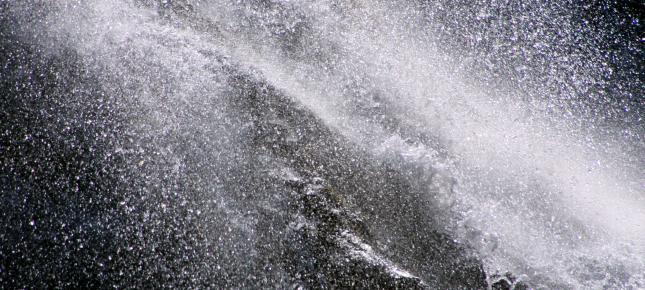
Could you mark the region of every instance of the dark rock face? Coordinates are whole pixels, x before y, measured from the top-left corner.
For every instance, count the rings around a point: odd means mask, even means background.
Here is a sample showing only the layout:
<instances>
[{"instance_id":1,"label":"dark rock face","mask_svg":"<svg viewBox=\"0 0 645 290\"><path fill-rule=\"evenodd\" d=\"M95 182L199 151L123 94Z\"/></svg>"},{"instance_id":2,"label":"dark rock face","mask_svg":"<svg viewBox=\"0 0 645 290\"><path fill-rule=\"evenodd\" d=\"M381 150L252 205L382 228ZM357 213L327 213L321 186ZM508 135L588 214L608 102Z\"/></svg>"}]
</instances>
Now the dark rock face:
<instances>
[{"instance_id":1,"label":"dark rock face","mask_svg":"<svg viewBox=\"0 0 645 290\"><path fill-rule=\"evenodd\" d=\"M512 273L507 273L503 275L494 274L490 276L489 279L492 289L501 290L507 290L514 289L519 290L530 289L527 283L523 281L519 281Z\"/></svg>"},{"instance_id":2,"label":"dark rock face","mask_svg":"<svg viewBox=\"0 0 645 290\"><path fill-rule=\"evenodd\" d=\"M199 104L184 104L159 93L162 105L154 108L133 97L133 90L108 72L96 71L85 58L69 48L51 53L13 33L14 23L19 23L4 6L0 6L0 191L0 288L258 288L275 287L395 289L486 289L486 273L469 248L454 241L432 214L438 212L410 169L394 161L377 160L326 126L322 121L264 81L244 73L235 64L225 63L221 55L202 54L226 74L224 101L208 96ZM165 20L184 19L194 10L190 5L176 6L157 5ZM136 70L151 64L122 62L123 70ZM171 129L158 127L157 113L170 120ZM196 28L217 34L213 25L201 25ZM384 120L389 124L396 125L397 120ZM216 115L220 106L226 114Z\"/></svg>"},{"instance_id":3,"label":"dark rock face","mask_svg":"<svg viewBox=\"0 0 645 290\"><path fill-rule=\"evenodd\" d=\"M393 288L404 289L431 288L435 285L472 288L484 288L484 274L475 260L470 269L459 263L460 249L440 233L415 238L417 228L397 228L395 235L406 234L400 247L416 245L419 250L403 249L401 255L416 253L431 260L416 265L415 258L388 257L374 248L382 237L370 232L394 214L390 227L399 227L396 223L412 218L405 213L361 213L370 205L380 204L378 198L397 199L407 190L403 178L399 185L367 184L368 180L383 173L395 180L399 174L375 164L361 174L360 163L348 164L347 158L360 158L361 153L352 151L299 107L283 100L269 87L242 75L231 80L234 95L240 96L236 105L245 120L252 120L253 127L248 133L256 156L290 160L285 169L303 173L293 180L261 175L254 166L239 169L257 177L223 183L254 200L253 193L272 185L279 193L283 212L250 206L250 215L257 215L255 245L240 245L243 251L224 253L227 242L218 245L222 238L231 240L231 246L248 234L232 232L226 216L205 205L199 181L205 175L199 171L200 161L207 156L184 153L186 172L178 175L170 170L168 161L154 158L159 149L146 142L149 137L130 123L139 118L132 112L142 107L119 102L119 96L109 95L94 85L102 79L84 70L74 54L47 56L3 31L2 48L2 113L1 131L2 230L0 252L0 281L4 287L171 287L252 286L289 284L315 288ZM200 227L213 218L221 218L220 231L214 232ZM331 146L313 146L319 142L328 142L344 149L330 151ZM246 280L245 273L255 273L258 279ZM274 276L262 277L264 272L278 271ZM363 199L362 206L346 199ZM175 142L198 142L199 137ZM203 217L210 211L215 216ZM348 172L360 173L357 178ZM420 272L408 272L408 267Z\"/></svg>"},{"instance_id":4,"label":"dark rock face","mask_svg":"<svg viewBox=\"0 0 645 290\"><path fill-rule=\"evenodd\" d=\"M374 251L367 242L369 235L365 225L357 215L349 213L343 208L340 193L338 193L321 179L316 179L309 181L301 181L295 185L296 189L297 201L294 205L296 219L289 226L289 240L293 242L290 251L290 259L295 262L293 268L297 281L311 288L366 288L411 289L423 289L428 287L421 279L399 269L390 261Z\"/></svg>"},{"instance_id":5,"label":"dark rock face","mask_svg":"<svg viewBox=\"0 0 645 290\"><path fill-rule=\"evenodd\" d=\"M247 77L235 78L235 85L242 98L234 102L251 114L244 117L262 126L253 140L273 154L289 160L288 174L281 178L291 191L290 211L297 210L291 215L288 227L290 232L297 228L291 235L289 245L295 244L301 247L294 255L293 261L307 260L308 266L297 266L296 277L304 277L300 282L315 288L322 287L354 287L379 288L389 286L407 288L402 285L414 285L418 287L462 289L486 288L486 276L479 261L468 254L468 248L453 241L427 213L435 210L430 201L422 199L419 189L407 179L405 170L373 159L365 152L351 148L351 144L335 135L299 106L282 98L277 91L261 85L259 90L256 84ZM366 266L375 262L351 259L352 248L357 248L359 244L374 248L378 244L390 248L386 253L370 252L373 256L388 263ZM393 275L397 266L413 274L412 281L420 281L410 284L410 278ZM350 270L347 259L370 270ZM399 204L402 208L392 208L390 204ZM267 140L271 140L272 146L265 146ZM384 285L384 279L392 280Z\"/></svg>"}]
</instances>

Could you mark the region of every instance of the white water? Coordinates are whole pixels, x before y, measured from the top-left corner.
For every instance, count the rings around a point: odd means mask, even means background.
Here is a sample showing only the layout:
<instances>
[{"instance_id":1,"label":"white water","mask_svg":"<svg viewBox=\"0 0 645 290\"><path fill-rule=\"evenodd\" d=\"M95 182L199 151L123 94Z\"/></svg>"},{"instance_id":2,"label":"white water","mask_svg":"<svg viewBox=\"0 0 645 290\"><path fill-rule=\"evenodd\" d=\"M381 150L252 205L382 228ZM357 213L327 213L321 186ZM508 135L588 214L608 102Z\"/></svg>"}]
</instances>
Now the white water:
<instances>
[{"instance_id":1,"label":"white water","mask_svg":"<svg viewBox=\"0 0 645 290\"><path fill-rule=\"evenodd\" d=\"M209 70L201 51L216 51L306 106L331 128L383 159L402 155L404 162L425 164L440 171L440 177L433 179L438 189L427 193L435 196L440 204L451 205L447 225L459 239L476 247L489 272L511 272L548 286L549 280L576 288L596 288L608 284L612 276L627 274L628 278L620 287L645 288L645 192L643 158L623 148L644 146L619 139L619 129L596 129L582 116L564 117L547 112L548 99L561 96L527 97L509 87L501 95L469 75L469 70L457 67L459 50L442 47L423 26L420 12L403 4L323 1L280 1L284 7L259 12L253 5L235 5L234 1L195 1L195 12L202 18L218 25L220 30L215 33L192 27L178 27L159 21L153 9L137 7L129 2L86 1L79 10L75 1L63 1L57 4L60 11L45 27L51 35L64 36L62 40L52 41L51 48L63 42L112 71L118 71L124 63L134 62L133 71L137 73L139 60L162 64L168 83L176 92L172 96L181 102L198 103L202 94L219 94L218 75ZM386 115L402 120L399 126L412 128L433 137L438 143L413 142L366 115L359 114L360 109L387 106ZM303 53L295 56L285 53L280 38L290 32L276 32L277 27L295 28L303 20L311 27ZM153 93L143 90L138 97L156 107L158 102ZM163 115L157 121L170 127L172 122ZM454 179L457 186L452 192L445 187ZM145 79L131 80L130 74L124 79L145 84ZM588 278L599 271L603 278ZM572 124L590 124L589 129ZM257 26L244 27L247 21Z\"/></svg>"}]
</instances>

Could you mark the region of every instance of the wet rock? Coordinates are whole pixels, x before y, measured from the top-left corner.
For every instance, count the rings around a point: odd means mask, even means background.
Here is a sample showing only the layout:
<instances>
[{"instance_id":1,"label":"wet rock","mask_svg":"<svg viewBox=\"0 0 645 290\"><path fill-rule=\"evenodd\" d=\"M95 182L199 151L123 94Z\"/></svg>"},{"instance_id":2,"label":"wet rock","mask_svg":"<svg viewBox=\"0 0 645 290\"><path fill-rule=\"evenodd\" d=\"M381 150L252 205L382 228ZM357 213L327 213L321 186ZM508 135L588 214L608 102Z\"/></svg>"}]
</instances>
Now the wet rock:
<instances>
[{"instance_id":1,"label":"wet rock","mask_svg":"<svg viewBox=\"0 0 645 290\"><path fill-rule=\"evenodd\" d=\"M495 290L508 290L512 289L512 286L510 282L505 279L501 279L496 282L492 284L492 289Z\"/></svg>"},{"instance_id":2,"label":"wet rock","mask_svg":"<svg viewBox=\"0 0 645 290\"><path fill-rule=\"evenodd\" d=\"M402 269L379 253L369 243L369 233L359 216L348 212L342 205L343 201L339 194L323 180L319 178L314 178L293 187L297 189L297 202L294 206L296 218L290 225L289 233L296 242L292 250L290 259L295 263L293 270L300 284L313 288L348 288L371 289L381 288L400 289L425 289L429 286L419 278Z\"/></svg>"},{"instance_id":3,"label":"wet rock","mask_svg":"<svg viewBox=\"0 0 645 290\"><path fill-rule=\"evenodd\" d=\"M508 272L503 275L495 274L490 276L489 278L491 289L496 290L521 290L530 289L527 283L523 281L519 281L512 273Z\"/></svg>"}]
</instances>

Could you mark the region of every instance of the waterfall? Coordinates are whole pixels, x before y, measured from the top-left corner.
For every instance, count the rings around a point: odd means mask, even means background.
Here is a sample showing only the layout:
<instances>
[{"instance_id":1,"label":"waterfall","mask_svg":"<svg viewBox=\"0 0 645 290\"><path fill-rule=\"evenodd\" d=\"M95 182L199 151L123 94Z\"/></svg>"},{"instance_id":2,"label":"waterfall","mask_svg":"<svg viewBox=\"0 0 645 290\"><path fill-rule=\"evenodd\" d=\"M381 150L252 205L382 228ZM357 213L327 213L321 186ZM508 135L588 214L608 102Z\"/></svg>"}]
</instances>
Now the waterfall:
<instances>
[{"instance_id":1,"label":"waterfall","mask_svg":"<svg viewBox=\"0 0 645 290\"><path fill-rule=\"evenodd\" d=\"M0 283L11 287L66 287L295 288L572 288L639 289L645 286L645 160L641 4L575 1L545 2L465 1L113 0L8 1L0 2L3 110L1 130L2 235L0 239Z\"/></svg>"}]
</instances>

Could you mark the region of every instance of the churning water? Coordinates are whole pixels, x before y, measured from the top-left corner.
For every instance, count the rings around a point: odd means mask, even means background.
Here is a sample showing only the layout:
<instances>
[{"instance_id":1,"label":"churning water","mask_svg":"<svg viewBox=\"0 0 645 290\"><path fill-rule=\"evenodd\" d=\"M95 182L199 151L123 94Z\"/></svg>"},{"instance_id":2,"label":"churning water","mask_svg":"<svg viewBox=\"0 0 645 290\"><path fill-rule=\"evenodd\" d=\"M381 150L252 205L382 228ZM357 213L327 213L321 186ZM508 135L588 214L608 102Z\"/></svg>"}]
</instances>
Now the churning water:
<instances>
[{"instance_id":1,"label":"churning water","mask_svg":"<svg viewBox=\"0 0 645 290\"><path fill-rule=\"evenodd\" d=\"M480 287L447 274L452 269L414 247L434 247L423 232L440 232L465 256L479 260L490 284L506 272L533 288L645 289L645 152L642 3L602 1L312 1L216 0L2 1L3 72L4 106L47 109L52 94L60 99L48 122L40 114L17 125L3 125L3 174L19 177L3 179L4 210L20 212L4 215L1 282L22 286L36 285L19 272L32 273L47 283L65 287L66 277L48 273L60 269L73 272L91 267L101 282L127 287L163 278L161 287L334 287L333 278L311 275L288 260L305 258L300 254L275 262L297 241L288 234L312 226L307 214L287 212L297 196L328 185L341 210L362 217L369 233L358 237L344 230L336 240L349 256L382 266L395 277L418 277L422 287ZM74 203L74 194L57 184L80 176L75 173L43 181L46 194L37 195L33 180L16 173L24 169L49 176L50 159L33 159L13 139L56 139L64 149L79 136L69 131L89 126L98 130L78 129L90 142L89 164L105 161L91 170L113 170L94 179L135 179L106 190L110 197L89 186L83 208L56 217L22 199L48 200L57 195L72 196L61 203ZM123 251L141 251L130 259L143 266L130 271L127 261L104 268L72 263L61 255L28 256L29 248L54 252L59 242L48 234L26 241L15 237L39 227L40 219L49 221L48 233L60 224L92 230L58 230L62 239L78 239L77 245L60 242L62 251L78 256L78 248L104 245L91 242L94 231L113 233L114 248L82 257L108 264ZM49 72L55 82L23 93ZM303 182L304 190L292 192L290 182ZM50 260L40 269L26 260ZM170 242L155 244L156 230ZM132 272L128 279L118 280L121 269ZM19 115L5 112L2 122ZM108 117L85 117L103 111ZM18 98L32 99L33 103L19 103ZM96 205L92 198L111 201ZM37 137L35 126L46 132ZM31 166L18 160L34 160Z\"/></svg>"}]
</instances>

